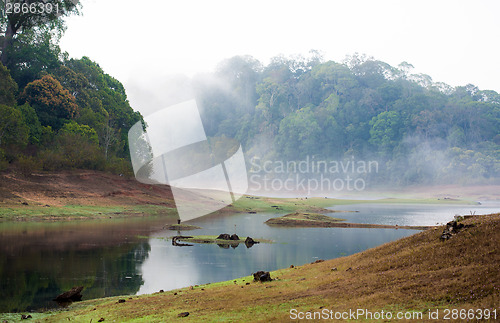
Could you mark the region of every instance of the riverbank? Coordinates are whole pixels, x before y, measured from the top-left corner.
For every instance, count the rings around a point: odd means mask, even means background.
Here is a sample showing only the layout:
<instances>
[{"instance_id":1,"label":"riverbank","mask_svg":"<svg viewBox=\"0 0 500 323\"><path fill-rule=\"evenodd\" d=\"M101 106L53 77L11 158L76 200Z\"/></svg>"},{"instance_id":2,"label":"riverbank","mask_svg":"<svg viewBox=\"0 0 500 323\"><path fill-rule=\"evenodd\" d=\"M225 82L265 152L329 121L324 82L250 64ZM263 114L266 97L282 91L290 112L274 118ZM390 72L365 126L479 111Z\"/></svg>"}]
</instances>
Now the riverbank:
<instances>
[{"instance_id":1,"label":"riverbank","mask_svg":"<svg viewBox=\"0 0 500 323\"><path fill-rule=\"evenodd\" d=\"M431 313L437 313L442 321L447 311L476 309L498 309L500 298L498 267L500 251L499 235L500 225L500 214L484 216L474 216L463 221L464 229L444 242L440 238L444 227L438 227L354 255L271 272L272 281L264 283L254 282L251 275L234 280L156 293L151 295L114 297L75 303L65 310L30 314L39 321L56 322L69 320L98 322L101 318L105 321L176 321L180 313L190 313L181 319L188 322L211 321L243 321L262 322L291 320L292 315L317 315L321 313L342 313L362 309L374 312L406 313L421 321L435 321L430 317ZM20 318L21 314L0 314L1 319Z\"/></svg>"},{"instance_id":2,"label":"riverbank","mask_svg":"<svg viewBox=\"0 0 500 323\"><path fill-rule=\"evenodd\" d=\"M167 223L174 223L177 216L174 200L169 186L143 184L132 178L100 172L75 170L53 173L46 172L25 176L11 172L0 173L0 221L64 221L117 218L166 215L173 219ZM366 203L442 204L478 204L465 196L443 197L443 193L425 196L421 195L416 199L406 197L375 199L361 199L305 198L284 198L244 196L232 204L216 212L212 216L234 213L271 213L284 214L296 212L325 213L333 212L328 207L339 205Z\"/></svg>"}]
</instances>

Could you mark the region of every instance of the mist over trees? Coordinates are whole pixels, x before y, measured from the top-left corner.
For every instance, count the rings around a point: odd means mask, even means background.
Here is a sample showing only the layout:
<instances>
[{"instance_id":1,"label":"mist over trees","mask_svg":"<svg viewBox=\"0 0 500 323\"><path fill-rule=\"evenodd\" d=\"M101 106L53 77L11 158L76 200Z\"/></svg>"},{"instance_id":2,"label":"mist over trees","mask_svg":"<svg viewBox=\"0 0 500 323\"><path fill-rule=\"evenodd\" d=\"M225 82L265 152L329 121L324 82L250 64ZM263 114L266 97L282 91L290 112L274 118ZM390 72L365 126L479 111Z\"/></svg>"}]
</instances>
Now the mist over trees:
<instances>
[{"instance_id":1,"label":"mist over trees","mask_svg":"<svg viewBox=\"0 0 500 323\"><path fill-rule=\"evenodd\" d=\"M242 143L247 159L257 157L263 160L300 161L309 157L318 160L377 160L381 168L373 177L382 183L392 184L467 183L491 183L500 180L500 95L492 90L481 90L472 84L456 87L434 82L430 76L412 73L412 65L405 61L396 67L364 55L354 54L341 62L325 61L319 52L312 51L306 56L275 56L266 66L251 56L236 56L222 61L214 73L201 75L182 82L192 84L208 137L231 137ZM71 59L58 47L59 40L65 29L63 16L77 14L80 6L69 0L54 0L60 7L60 14L34 15L4 14L0 19L1 28L0 45L0 170L13 165L26 174L39 170L54 170L83 168L131 174L127 137L128 129L143 117L129 105L124 86L89 58ZM164 93L178 92L176 86Z\"/></svg>"},{"instance_id":2,"label":"mist over trees","mask_svg":"<svg viewBox=\"0 0 500 323\"><path fill-rule=\"evenodd\" d=\"M413 66L405 61L396 67L363 55L356 54L348 57L342 62L324 61L317 51L306 57L291 57L277 56L266 66L249 56L238 56L223 61L213 75L199 76L193 80L207 134L214 137L224 136L238 139L243 144L248 160L255 156L263 160L300 161L312 156L318 160L378 160L381 167L375 179L383 183L401 184L460 183L484 183L498 181L500 177L500 95L494 91L482 91L472 84L453 88L446 84L433 82L431 76L411 73Z\"/></svg>"}]
</instances>

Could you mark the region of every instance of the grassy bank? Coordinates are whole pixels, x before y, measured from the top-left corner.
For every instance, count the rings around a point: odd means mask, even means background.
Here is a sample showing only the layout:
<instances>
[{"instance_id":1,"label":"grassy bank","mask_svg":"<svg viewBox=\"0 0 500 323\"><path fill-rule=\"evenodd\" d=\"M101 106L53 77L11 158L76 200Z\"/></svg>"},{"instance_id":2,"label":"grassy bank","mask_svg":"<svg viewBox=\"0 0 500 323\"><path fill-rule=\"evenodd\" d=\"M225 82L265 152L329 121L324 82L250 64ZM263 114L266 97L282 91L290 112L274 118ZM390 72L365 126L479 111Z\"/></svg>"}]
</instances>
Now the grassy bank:
<instances>
[{"instance_id":1,"label":"grassy bank","mask_svg":"<svg viewBox=\"0 0 500 323\"><path fill-rule=\"evenodd\" d=\"M54 221L109 218L119 218L131 216L156 215L164 214L175 215L175 203L169 186L143 184L132 178L95 171L74 170L54 173L46 172L24 176L10 172L0 173L0 221ZM340 205L362 203L456 204L474 204L474 202L455 195L448 197L442 193L444 188L425 197L417 199L410 199L402 195L395 198L361 200L322 198L280 198L245 196L234 203L215 213L221 214L246 212L253 213L265 212L286 214L296 212L320 213L333 212L325 208ZM385 196L383 192L378 192L379 196ZM420 188L419 192L429 191Z\"/></svg>"},{"instance_id":2,"label":"grassy bank","mask_svg":"<svg viewBox=\"0 0 500 323\"><path fill-rule=\"evenodd\" d=\"M325 208L333 207L337 205L341 205L364 204L368 203L372 204L439 204L452 205L456 204L477 205L477 203L469 200L429 198L420 199L400 198L388 198L372 200L335 199L331 198L321 198L317 197L311 198L278 198L266 197L244 196L231 206L224 209L220 212L247 212L286 213L291 213L295 212L304 213L326 213L335 211Z\"/></svg>"},{"instance_id":3,"label":"grassy bank","mask_svg":"<svg viewBox=\"0 0 500 323\"><path fill-rule=\"evenodd\" d=\"M96 322L102 318L107 321L160 322L182 320L188 322L247 322L289 321L292 308L303 313L313 313L325 310L339 312L360 309L375 311L411 313L419 321L431 321L428 314L438 310L442 320L446 309L497 309L500 301L500 279L498 268L500 260L500 214L485 216L476 216L462 221L467 227L447 241L440 241L440 237L443 227L433 229L350 256L271 272L272 282L262 283L253 282L253 277L249 276L230 281L156 293L151 295L115 297L88 301L74 304L67 309L50 313L37 314L36 320L51 322L64 322L69 321ZM189 316L182 318L177 317L182 312L189 312Z\"/></svg>"},{"instance_id":4,"label":"grassy bank","mask_svg":"<svg viewBox=\"0 0 500 323\"><path fill-rule=\"evenodd\" d=\"M145 216L168 215L173 216L178 213L174 208L157 205L128 205L120 206L90 205L76 205L54 206L14 206L0 207L0 221L58 221L94 219L115 218L141 216Z\"/></svg>"},{"instance_id":5,"label":"grassy bank","mask_svg":"<svg viewBox=\"0 0 500 323\"><path fill-rule=\"evenodd\" d=\"M177 214L173 202L165 203L151 203L147 200L143 203L130 203L118 204L89 198L87 203L56 205L27 203L28 205L19 202L14 204L0 205L0 221L61 221L91 219L116 218L142 216L168 215L173 216ZM369 200L351 200L316 198L279 198L244 196L233 204L214 213L217 214L240 213L274 213L278 214L293 213L331 213L336 211L325 208L341 205L371 203L383 204L473 204L473 202L461 200L415 199L391 199ZM94 201L92 205L88 201Z\"/></svg>"}]
</instances>

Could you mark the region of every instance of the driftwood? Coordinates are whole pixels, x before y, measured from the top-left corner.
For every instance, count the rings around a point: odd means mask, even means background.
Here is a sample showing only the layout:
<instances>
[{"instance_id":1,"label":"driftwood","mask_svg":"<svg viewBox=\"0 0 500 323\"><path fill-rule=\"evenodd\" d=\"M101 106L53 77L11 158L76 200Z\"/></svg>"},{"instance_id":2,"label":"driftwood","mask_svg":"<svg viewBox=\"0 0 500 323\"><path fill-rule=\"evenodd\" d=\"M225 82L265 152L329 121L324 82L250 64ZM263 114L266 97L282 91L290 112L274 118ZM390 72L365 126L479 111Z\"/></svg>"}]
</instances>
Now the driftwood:
<instances>
[{"instance_id":1,"label":"driftwood","mask_svg":"<svg viewBox=\"0 0 500 323\"><path fill-rule=\"evenodd\" d=\"M53 300L59 302L76 301L81 301L82 297L81 292L82 291L84 287L82 286L77 286L79 287L74 287L70 290L59 295Z\"/></svg>"},{"instance_id":2,"label":"driftwood","mask_svg":"<svg viewBox=\"0 0 500 323\"><path fill-rule=\"evenodd\" d=\"M192 244L180 243L177 242L177 240L183 239L192 238L192 236L174 236L172 239L172 245L175 246L193 246Z\"/></svg>"}]
</instances>

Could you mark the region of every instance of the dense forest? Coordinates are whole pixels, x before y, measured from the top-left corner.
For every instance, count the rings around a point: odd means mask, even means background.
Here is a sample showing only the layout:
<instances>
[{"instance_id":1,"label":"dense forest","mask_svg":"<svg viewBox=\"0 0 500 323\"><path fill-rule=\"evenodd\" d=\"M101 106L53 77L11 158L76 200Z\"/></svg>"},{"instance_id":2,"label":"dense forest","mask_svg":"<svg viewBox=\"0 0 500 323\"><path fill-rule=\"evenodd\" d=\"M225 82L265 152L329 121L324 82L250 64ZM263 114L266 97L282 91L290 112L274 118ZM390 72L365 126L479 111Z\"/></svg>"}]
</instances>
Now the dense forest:
<instances>
[{"instance_id":1,"label":"dense forest","mask_svg":"<svg viewBox=\"0 0 500 323\"><path fill-rule=\"evenodd\" d=\"M454 87L433 81L429 75L412 74L413 65L404 62L396 67L363 55L355 54L341 62L325 61L319 52L311 51L308 56L274 57L267 66L250 56L238 56L222 61L214 73L194 76L190 81L200 108L207 136L234 138L242 143L247 159L297 161L312 158L319 160L377 160L380 166L374 179L387 183L403 185L417 183L484 183L496 181L500 178L500 94L479 89L473 85ZM0 39L1 55L0 74L0 169L13 167L27 174L37 171L82 168L132 174L126 134L131 126L142 119L141 114L133 110L128 101L124 86L117 80L103 71L97 63L86 57L72 59L58 47L58 42L65 29L63 17L78 12L79 6L68 0L57 0L63 10L57 15L6 14L0 20L3 33Z\"/></svg>"},{"instance_id":2,"label":"dense forest","mask_svg":"<svg viewBox=\"0 0 500 323\"><path fill-rule=\"evenodd\" d=\"M62 52L58 45L65 28L63 17L72 14L77 14L79 9L78 1L55 0L59 5L60 10L59 14L4 13L0 20L3 33L0 39L1 53L0 76L0 170L13 165L22 172L28 174L38 170L57 170L77 168L104 170L120 173L131 173L128 149L127 134L130 127L143 118L130 107L124 87L120 82L104 72L97 63L86 57L79 59L69 59L67 53Z\"/></svg>"},{"instance_id":3,"label":"dense forest","mask_svg":"<svg viewBox=\"0 0 500 323\"><path fill-rule=\"evenodd\" d=\"M202 115L208 135L216 137L224 136L238 139L244 146L248 159L257 157L261 160L301 161L309 157L318 160L377 160L380 167L373 180L394 184L467 183L492 182L500 178L500 95L493 91L482 91L472 84L453 88L445 83L434 83L429 75L411 73L413 66L405 61L396 67L363 55L356 54L349 56L341 63L330 61L325 62L318 52L312 51L308 57L292 57L276 56L266 67L250 56L233 57L220 63L215 73L194 78L193 83L203 110Z\"/></svg>"}]
</instances>

